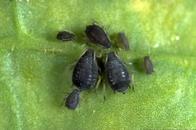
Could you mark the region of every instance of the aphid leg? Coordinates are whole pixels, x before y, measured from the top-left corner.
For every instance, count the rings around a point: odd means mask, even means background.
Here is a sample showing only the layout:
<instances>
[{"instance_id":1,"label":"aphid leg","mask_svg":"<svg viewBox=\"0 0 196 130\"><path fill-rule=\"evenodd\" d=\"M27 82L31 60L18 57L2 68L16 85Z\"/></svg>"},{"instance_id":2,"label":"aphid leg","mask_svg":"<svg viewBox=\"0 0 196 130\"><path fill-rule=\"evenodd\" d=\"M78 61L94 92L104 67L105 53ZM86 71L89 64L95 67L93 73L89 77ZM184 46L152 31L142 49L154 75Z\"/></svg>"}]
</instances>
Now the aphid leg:
<instances>
[{"instance_id":1,"label":"aphid leg","mask_svg":"<svg viewBox=\"0 0 196 130\"><path fill-rule=\"evenodd\" d=\"M135 88L134 84L132 84L128 86L133 90L131 91L135 92L135 90L134 86Z\"/></svg>"},{"instance_id":2,"label":"aphid leg","mask_svg":"<svg viewBox=\"0 0 196 130\"><path fill-rule=\"evenodd\" d=\"M102 79L101 80L101 76L99 76L97 82L96 81L95 91L96 95L97 94L97 90L100 84Z\"/></svg>"},{"instance_id":3,"label":"aphid leg","mask_svg":"<svg viewBox=\"0 0 196 130\"><path fill-rule=\"evenodd\" d=\"M134 79L134 75L132 75L132 81L131 85L128 86L132 89L132 91L136 92L135 91L134 87L135 89Z\"/></svg>"},{"instance_id":4,"label":"aphid leg","mask_svg":"<svg viewBox=\"0 0 196 130\"><path fill-rule=\"evenodd\" d=\"M106 92L105 91L106 87L104 82L103 84L103 98L105 102L106 98L106 93L105 95Z\"/></svg>"},{"instance_id":5,"label":"aphid leg","mask_svg":"<svg viewBox=\"0 0 196 130\"><path fill-rule=\"evenodd\" d=\"M93 21L92 24L94 25L98 25L98 22L94 19L91 20Z\"/></svg>"},{"instance_id":6,"label":"aphid leg","mask_svg":"<svg viewBox=\"0 0 196 130\"><path fill-rule=\"evenodd\" d=\"M99 76L96 84L95 89L97 90L100 84L102 79L101 80L101 76Z\"/></svg>"}]
</instances>

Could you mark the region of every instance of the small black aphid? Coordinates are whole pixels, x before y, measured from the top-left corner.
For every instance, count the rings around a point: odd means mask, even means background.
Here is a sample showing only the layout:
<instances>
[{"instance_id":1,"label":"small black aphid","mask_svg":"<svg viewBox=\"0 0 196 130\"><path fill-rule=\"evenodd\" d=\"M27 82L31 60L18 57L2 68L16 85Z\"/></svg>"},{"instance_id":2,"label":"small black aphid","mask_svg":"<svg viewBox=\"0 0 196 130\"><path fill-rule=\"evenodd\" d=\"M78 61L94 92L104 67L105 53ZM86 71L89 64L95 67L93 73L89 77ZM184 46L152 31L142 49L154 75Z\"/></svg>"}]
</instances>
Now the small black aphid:
<instances>
[{"instance_id":1,"label":"small black aphid","mask_svg":"<svg viewBox=\"0 0 196 130\"><path fill-rule=\"evenodd\" d=\"M80 91L78 89L74 89L69 95L66 99L65 106L70 109L73 109L74 110L77 106L79 103L80 95Z\"/></svg>"},{"instance_id":2,"label":"small black aphid","mask_svg":"<svg viewBox=\"0 0 196 130\"><path fill-rule=\"evenodd\" d=\"M75 67L73 72L72 79L73 84L81 90L91 89L89 88L94 87L98 79L98 67L96 59L94 50L90 49L88 49L80 58Z\"/></svg>"},{"instance_id":3,"label":"small black aphid","mask_svg":"<svg viewBox=\"0 0 196 130\"><path fill-rule=\"evenodd\" d=\"M75 35L73 33L66 31L62 31L58 32L58 33L56 37L58 40L65 41L71 41L75 39Z\"/></svg>"},{"instance_id":4,"label":"small black aphid","mask_svg":"<svg viewBox=\"0 0 196 130\"><path fill-rule=\"evenodd\" d=\"M144 59L144 68L147 74L152 74L154 71L152 62L149 56L145 56Z\"/></svg>"},{"instance_id":5,"label":"small black aphid","mask_svg":"<svg viewBox=\"0 0 196 130\"><path fill-rule=\"evenodd\" d=\"M129 42L124 32L119 32L118 35L118 41L121 47L122 46L125 50L129 50Z\"/></svg>"},{"instance_id":6,"label":"small black aphid","mask_svg":"<svg viewBox=\"0 0 196 130\"><path fill-rule=\"evenodd\" d=\"M86 28L85 32L90 41L93 43L99 44L105 47L106 48L110 48L111 46L110 40L108 36L104 30L99 26L95 24L91 25L88 25Z\"/></svg>"},{"instance_id":7,"label":"small black aphid","mask_svg":"<svg viewBox=\"0 0 196 130\"><path fill-rule=\"evenodd\" d=\"M121 61L116 55L114 52L110 52L107 57L107 60L105 66L107 79L111 87L114 91L116 91L120 92L125 93L125 92L128 88L129 87L131 82L131 78L126 67L125 67Z\"/></svg>"}]
</instances>

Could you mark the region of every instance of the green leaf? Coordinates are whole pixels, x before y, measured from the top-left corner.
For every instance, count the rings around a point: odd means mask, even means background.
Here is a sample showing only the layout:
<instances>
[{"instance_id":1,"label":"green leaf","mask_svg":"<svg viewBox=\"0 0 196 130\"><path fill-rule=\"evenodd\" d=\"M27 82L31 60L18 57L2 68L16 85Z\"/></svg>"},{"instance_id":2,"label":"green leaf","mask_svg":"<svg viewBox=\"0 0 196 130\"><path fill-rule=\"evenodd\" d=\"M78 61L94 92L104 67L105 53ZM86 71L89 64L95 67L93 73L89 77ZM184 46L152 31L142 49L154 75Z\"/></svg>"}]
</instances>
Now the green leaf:
<instances>
[{"instance_id":1,"label":"green leaf","mask_svg":"<svg viewBox=\"0 0 196 130\"><path fill-rule=\"evenodd\" d=\"M196 47L195 41L196 31L195 19L196 5L195 0L173 0L167 1L163 0L159 1L147 0L112 0L108 1L104 0L33 0L1 0L0 3L0 76L0 129L36 129L40 130L51 129L80 129L84 130L99 129L111 130L120 129L133 129L140 128L157 129L161 128L196 129L196 55L195 51ZM128 65L129 71L134 73L135 92L130 90L125 94L118 93L114 94L109 86L106 87L106 101L103 100L103 91L101 85L97 91L93 90L82 93L79 107L74 111L69 110L63 106L63 99L73 88L71 80L73 65L88 46L86 42L84 34L85 26L94 22L104 26L108 33L112 35L120 31L124 31L130 40L131 51L126 51L120 50L118 54L125 63L132 63L132 65ZM155 73L148 75L138 69L135 62L146 55L151 55L155 68ZM55 39L57 31L66 29L76 33L80 40L71 42L63 43Z\"/></svg>"}]
</instances>

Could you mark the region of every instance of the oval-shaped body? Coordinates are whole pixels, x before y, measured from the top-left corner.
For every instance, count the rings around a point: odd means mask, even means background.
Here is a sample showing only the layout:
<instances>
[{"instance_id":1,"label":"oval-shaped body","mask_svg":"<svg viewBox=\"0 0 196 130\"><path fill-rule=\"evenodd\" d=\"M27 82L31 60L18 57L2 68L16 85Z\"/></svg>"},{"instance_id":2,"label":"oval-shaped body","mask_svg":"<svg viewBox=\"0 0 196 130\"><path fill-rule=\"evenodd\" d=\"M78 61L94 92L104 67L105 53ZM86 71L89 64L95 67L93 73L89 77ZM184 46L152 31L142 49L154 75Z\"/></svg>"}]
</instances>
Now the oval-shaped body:
<instances>
[{"instance_id":1,"label":"oval-shaped body","mask_svg":"<svg viewBox=\"0 0 196 130\"><path fill-rule=\"evenodd\" d=\"M84 90L89 89L94 86L95 86L96 83L98 78L98 68L97 64L94 50L90 49L88 49L80 58L76 65L74 69L72 78L73 84L81 90Z\"/></svg>"},{"instance_id":2,"label":"oval-shaped body","mask_svg":"<svg viewBox=\"0 0 196 130\"><path fill-rule=\"evenodd\" d=\"M129 50L129 42L124 32L119 32L118 35L118 41L121 47L122 46L125 50Z\"/></svg>"},{"instance_id":3,"label":"oval-shaped body","mask_svg":"<svg viewBox=\"0 0 196 130\"><path fill-rule=\"evenodd\" d=\"M106 48L110 48L111 46L111 45L108 35L106 33L100 26L94 24L92 25L88 25L86 28L85 32L89 40L93 43L95 43L101 45Z\"/></svg>"},{"instance_id":4,"label":"oval-shaped body","mask_svg":"<svg viewBox=\"0 0 196 130\"><path fill-rule=\"evenodd\" d=\"M70 109L75 109L79 103L80 95L80 91L77 89L76 89L72 91L66 99L65 106Z\"/></svg>"},{"instance_id":5,"label":"oval-shaped body","mask_svg":"<svg viewBox=\"0 0 196 130\"><path fill-rule=\"evenodd\" d=\"M65 41L71 41L75 39L75 35L73 33L66 31L62 31L58 32L58 33L56 37L58 40Z\"/></svg>"},{"instance_id":6,"label":"oval-shaped body","mask_svg":"<svg viewBox=\"0 0 196 130\"><path fill-rule=\"evenodd\" d=\"M154 72L154 68L151 60L149 56L145 56L144 59L144 68L147 74L152 74Z\"/></svg>"},{"instance_id":7,"label":"oval-shaped body","mask_svg":"<svg viewBox=\"0 0 196 130\"><path fill-rule=\"evenodd\" d=\"M131 81L131 77L130 76L127 69L126 68L120 60L115 54L114 52L110 52L107 57L107 60L105 66L107 79L110 85L114 91L123 92L123 93L127 90L129 86Z\"/></svg>"}]
</instances>

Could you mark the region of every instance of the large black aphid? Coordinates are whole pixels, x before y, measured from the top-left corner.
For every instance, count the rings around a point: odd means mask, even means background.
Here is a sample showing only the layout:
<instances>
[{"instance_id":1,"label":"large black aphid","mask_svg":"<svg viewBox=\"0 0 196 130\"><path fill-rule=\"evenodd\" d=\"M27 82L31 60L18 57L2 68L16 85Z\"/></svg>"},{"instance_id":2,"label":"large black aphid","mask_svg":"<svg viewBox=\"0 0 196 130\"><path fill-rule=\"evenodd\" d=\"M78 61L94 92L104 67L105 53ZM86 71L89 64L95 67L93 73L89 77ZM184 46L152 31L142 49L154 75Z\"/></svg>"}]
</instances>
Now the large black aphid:
<instances>
[{"instance_id":1,"label":"large black aphid","mask_svg":"<svg viewBox=\"0 0 196 130\"><path fill-rule=\"evenodd\" d=\"M105 64L105 67L107 79L111 87L114 91L116 91L120 92L125 93L128 88L129 87L131 82L131 78L129 74L127 69L121 61L116 55L114 52L109 52L107 56L107 60Z\"/></svg>"},{"instance_id":2,"label":"large black aphid","mask_svg":"<svg viewBox=\"0 0 196 130\"><path fill-rule=\"evenodd\" d=\"M80 90L76 89L74 89L69 95L66 99L65 106L70 109L74 109L73 110L78 106L80 98Z\"/></svg>"},{"instance_id":3,"label":"large black aphid","mask_svg":"<svg viewBox=\"0 0 196 130\"><path fill-rule=\"evenodd\" d=\"M96 59L94 50L90 49L88 49L80 58L77 63L74 69L72 77L72 81L75 86L81 90L86 90L92 88L90 87L94 87L98 79L98 67Z\"/></svg>"},{"instance_id":4,"label":"large black aphid","mask_svg":"<svg viewBox=\"0 0 196 130\"><path fill-rule=\"evenodd\" d=\"M88 38L92 43L99 44L106 48L110 48L111 46L110 40L108 36L104 30L99 26L95 24L90 25L86 26L86 28L85 32Z\"/></svg>"}]
</instances>

